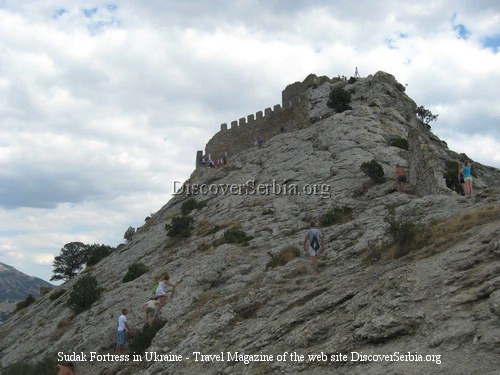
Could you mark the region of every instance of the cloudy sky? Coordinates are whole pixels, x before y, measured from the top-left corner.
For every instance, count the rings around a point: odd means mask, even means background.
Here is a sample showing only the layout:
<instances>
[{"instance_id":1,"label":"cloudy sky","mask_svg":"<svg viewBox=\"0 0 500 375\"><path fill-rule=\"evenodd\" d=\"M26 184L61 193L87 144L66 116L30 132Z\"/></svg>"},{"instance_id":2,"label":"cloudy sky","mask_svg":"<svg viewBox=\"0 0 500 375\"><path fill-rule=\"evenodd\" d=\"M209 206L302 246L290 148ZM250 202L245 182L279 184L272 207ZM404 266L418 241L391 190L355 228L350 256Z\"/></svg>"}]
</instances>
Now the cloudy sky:
<instances>
[{"instance_id":1,"label":"cloudy sky","mask_svg":"<svg viewBox=\"0 0 500 375\"><path fill-rule=\"evenodd\" d=\"M281 102L281 91L290 83L303 80L308 74L353 76L356 65L362 77L382 70L393 74L399 82L408 85L407 95L439 116L432 130L452 148L484 164L500 167L500 3L496 0L375 1L361 0L204 0L42 1L0 0L0 260L29 274L50 280L53 258L67 242L102 243L114 246L122 242L125 229L142 225L145 217L156 211L171 198L173 180L185 181L194 167L195 154L223 124Z\"/></svg>"}]
</instances>

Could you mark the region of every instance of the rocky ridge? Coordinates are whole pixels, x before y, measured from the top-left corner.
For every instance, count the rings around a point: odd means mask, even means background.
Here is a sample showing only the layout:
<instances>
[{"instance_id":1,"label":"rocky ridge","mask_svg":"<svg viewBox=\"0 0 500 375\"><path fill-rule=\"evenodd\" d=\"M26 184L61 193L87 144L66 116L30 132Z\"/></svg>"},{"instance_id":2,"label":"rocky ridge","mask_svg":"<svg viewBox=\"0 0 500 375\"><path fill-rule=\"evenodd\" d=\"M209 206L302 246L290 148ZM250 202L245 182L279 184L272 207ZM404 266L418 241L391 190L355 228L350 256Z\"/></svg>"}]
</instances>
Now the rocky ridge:
<instances>
[{"instance_id":1,"label":"rocky ridge","mask_svg":"<svg viewBox=\"0 0 500 375\"><path fill-rule=\"evenodd\" d=\"M25 298L30 294L36 297L40 295L40 287L51 288L53 285L41 279L27 275L17 270L13 267L2 263L0 263L0 302L15 302Z\"/></svg>"},{"instance_id":2,"label":"rocky ridge","mask_svg":"<svg viewBox=\"0 0 500 375\"><path fill-rule=\"evenodd\" d=\"M128 322L137 329L143 324L141 307L158 275L168 271L180 286L175 296L161 311L167 323L156 335L148 351L190 357L180 362L77 362L77 374L307 374L497 374L500 363L500 239L500 170L476 164L475 198L465 198L447 189L442 177L446 160L458 160L458 155L453 152L414 116L416 105L404 92L404 88L389 74L381 72L349 84L323 80L307 89L312 125L299 131L276 135L263 146L230 156L228 165L220 169L197 168L185 187L216 186L219 194L191 195L207 205L191 212L195 227L189 240L168 239L165 228L190 196L176 195L139 230L129 244L87 271L96 277L105 292L90 309L75 316L65 303L69 293L54 301L45 296L0 327L0 352L2 367L21 361L36 361L59 352L114 353L116 321L122 307L129 308ZM345 206L351 213L343 222L322 226L328 247L320 259L320 276L311 275L308 256L300 256L279 267L267 267L271 259L287 246L300 249L308 222ZM427 240L404 257L392 258L386 219L393 213L398 220L412 220ZM242 361L195 361L193 352L213 354L236 353L274 355L274 360L246 364ZM335 361L309 360L308 354L324 354L330 359L343 354L350 356L358 354L409 354L405 361ZM353 91L352 110L336 113L326 105L331 88L338 84ZM385 183L373 185L360 169L361 163L376 159L389 177ZM396 162L409 167L411 189L405 193L394 192L393 170ZM252 237L248 246L216 242L234 225ZM130 263L144 262L151 271L128 284L121 281ZM285 352L304 355L304 361L276 361L276 357ZM409 140L408 151L389 145L398 136ZM70 291L75 279L60 287ZM420 355L435 360L418 361Z\"/></svg>"}]
</instances>

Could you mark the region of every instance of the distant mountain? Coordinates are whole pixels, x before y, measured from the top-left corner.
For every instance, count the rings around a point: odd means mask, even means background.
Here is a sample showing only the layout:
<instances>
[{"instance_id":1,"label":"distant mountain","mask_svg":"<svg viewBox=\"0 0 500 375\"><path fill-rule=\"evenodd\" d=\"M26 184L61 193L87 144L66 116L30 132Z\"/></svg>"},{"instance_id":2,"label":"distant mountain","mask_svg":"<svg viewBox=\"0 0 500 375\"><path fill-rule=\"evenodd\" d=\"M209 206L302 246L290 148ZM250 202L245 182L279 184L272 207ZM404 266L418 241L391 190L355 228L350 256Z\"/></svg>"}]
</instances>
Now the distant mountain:
<instances>
[{"instance_id":1,"label":"distant mountain","mask_svg":"<svg viewBox=\"0 0 500 375\"><path fill-rule=\"evenodd\" d=\"M53 285L39 278L27 275L17 270L13 267L0 262L0 302L12 302L22 300L26 298L30 293L35 297L40 295L40 287L53 287Z\"/></svg>"}]
</instances>

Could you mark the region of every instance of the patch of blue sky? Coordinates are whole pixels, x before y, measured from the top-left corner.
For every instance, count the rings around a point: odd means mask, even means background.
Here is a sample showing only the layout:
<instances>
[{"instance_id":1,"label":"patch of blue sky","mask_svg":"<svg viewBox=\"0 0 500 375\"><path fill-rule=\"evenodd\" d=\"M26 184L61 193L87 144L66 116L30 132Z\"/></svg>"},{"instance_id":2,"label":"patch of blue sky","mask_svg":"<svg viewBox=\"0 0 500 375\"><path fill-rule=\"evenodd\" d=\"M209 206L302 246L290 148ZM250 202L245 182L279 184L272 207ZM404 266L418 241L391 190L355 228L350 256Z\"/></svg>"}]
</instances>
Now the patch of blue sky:
<instances>
[{"instance_id":1,"label":"patch of blue sky","mask_svg":"<svg viewBox=\"0 0 500 375\"><path fill-rule=\"evenodd\" d=\"M89 20L87 26L87 28L91 35L96 35L112 27L115 27L119 25L118 19L115 15L116 10L118 9L117 5L110 4L105 7L97 7L85 9L82 9L83 16Z\"/></svg>"},{"instance_id":2,"label":"patch of blue sky","mask_svg":"<svg viewBox=\"0 0 500 375\"><path fill-rule=\"evenodd\" d=\"M396 40L392 38L385 38L384 42L386 46L390 49L398 49L396 44Z\"/></svg>"},{"instance_id":3,"label":"patch of blue sky","mask_svg":"<svg viewBox=\"0 0 500 375\"><path fill-rule=\"evenodd\" d=\"M67 13L67 10L63 8L59 8L54 11L53 18L56 19L60 17L64 14Z\"/></svg>"},{"instance_id":4,"label":"patch of blue sky","mask_svg":"<svg viewBox=\"0 0 500 375\"><path fill-rule=\"evenodd\" d=\"M465 25L461 24L458 24L453 26L455 31L457 32L459 38L462 39L467 40L470 34L469 30L468 29Z\"/></svg>"},{"instance_id":5,"label":"patch of blue sky","mask_svg":"<svg viewBox=\"0 0 500 375\"><path fill-rule=\"evenodd\" d=\"M398 41L404 39L406 39L410 36L406 33L402 32L396 32L394 37L386 37L384 40L385 45L390 49L392 49L396 50L399 48L397 44Z\"/></svg>"},{"instance_id":6,"label":"patch of blue sky","mask_svg":"<svg viewBox=\"0 0 500 375\"><path fill-rule=\"evenodd\" d=\"M110 19L102 20L89 24L87 27L91 35L95 35L99 34L112 27L118 26L119 23L117 19L113 18Z\"/></svg>"},{"instance_id":7,"label":"patch of blue sky","mask_svg":"<svg viewBox=\"0 0 500 375\"><path fill-rule=\"evenodd\" d=\"M95 8L83 9L82 10L83 15L88 18L90 18L97 13L98 9L96 6Z\"/></svg>"},{"instance_id":8,"label":"patch of blue sky","mask_svg":"<svg viewBox=\"0 0 500 375\"><path fill-rule=\"evenodd\" d=\"M484 37L481 41L482 45L486 48L491 49L496 53L499 52L500 44L500 34L496 34L496 35Z\"/></svg>"},{"instance_id":9,"label":"patch of blue sky","mask_svg":"<svg viewBox=\"0 0 500 375\"><path fill-rule=\"evenodd\" d=\"M460 40L461 39L467 40L470 34L470 32L468 28L462 23L458 23L457 21L458 17L456 12L452 15L451 19L451 23L455 32L456 32Z\"/></svg>"}]
</instances>

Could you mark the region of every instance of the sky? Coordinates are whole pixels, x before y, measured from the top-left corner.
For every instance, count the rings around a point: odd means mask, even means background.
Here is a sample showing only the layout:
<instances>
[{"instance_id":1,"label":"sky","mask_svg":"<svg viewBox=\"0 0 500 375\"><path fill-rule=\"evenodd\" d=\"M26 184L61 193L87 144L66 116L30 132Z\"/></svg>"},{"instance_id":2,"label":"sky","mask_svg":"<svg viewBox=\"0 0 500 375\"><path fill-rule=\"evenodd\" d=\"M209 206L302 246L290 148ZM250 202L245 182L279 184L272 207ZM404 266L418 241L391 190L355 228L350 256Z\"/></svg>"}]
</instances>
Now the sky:
<instances>
[{"instance_id":1,"label":"sky","mask_svg":"<svg viewBox=\"0 0 500 375\"><path fill-rule=\"evenodd\" d=\"M381 70L393 74L413 100L439 116L431 129L455 151L463 152L477 162L500 168L500 2L496 0L375 1L361 0L204 0L42 1L0 0L0 261L31 275L50 280L53 259L66 243L76 241L117 246L129 226L138 227L172 197L174 181L185 181L193 170L196 153L224 124L280 103L282 90L289 84L302 80L311 73L333 77L354 75L356 66L363 77Z\"/></svg>"}]
</instances>

